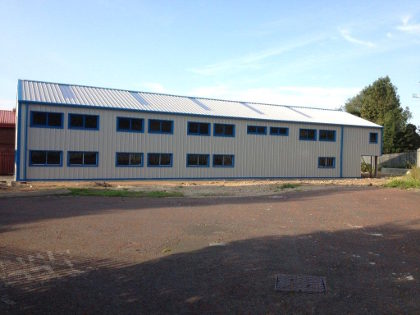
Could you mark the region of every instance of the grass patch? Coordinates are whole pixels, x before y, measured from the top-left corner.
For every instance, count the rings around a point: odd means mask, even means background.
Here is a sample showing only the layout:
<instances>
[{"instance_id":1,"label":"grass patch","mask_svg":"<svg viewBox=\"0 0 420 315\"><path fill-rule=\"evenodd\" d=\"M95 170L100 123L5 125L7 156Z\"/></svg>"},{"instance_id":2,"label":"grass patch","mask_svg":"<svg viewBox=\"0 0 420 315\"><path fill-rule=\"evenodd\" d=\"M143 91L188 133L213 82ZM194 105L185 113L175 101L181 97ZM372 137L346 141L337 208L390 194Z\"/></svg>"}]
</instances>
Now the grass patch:
<instances>
[{"instance_id":1,"label":"grass patch","mask_svg":"<svg viewBox=\"0 0 420 315\"><path fill-rule=\"evenodd\" d=\"M293 189L298 187L302 185L295 183L283 183L285 184L278 185L277 188L278 189L282 190L285 189Z\"/></svg>"},{"instance_id":2,"label":"grass patch","mask_svg":"<svg viewBox=\"0 0 420 315\"><path fill-rule=\"evenodd\" d=\"M388 183L384 184L385 187L394 188L408 189L411 188L420 188L420 180L411 178L409 177L404 177L402 178L396 178L389 181Z\"/></svg>"},{"instance_id":3,"label":"grass patch","mask_svg":"<svg viewBox=\"0 0 420 315\"><path fill-rule=\"evenodd\" d=\"M75 196L91 196L114 197L147 197L154 198L177 197L181 197L185 196L180 192L172 191L138 191L120 190L104 189L82 188L69 188L70 195Z\"/></svg>"}]
</instances>

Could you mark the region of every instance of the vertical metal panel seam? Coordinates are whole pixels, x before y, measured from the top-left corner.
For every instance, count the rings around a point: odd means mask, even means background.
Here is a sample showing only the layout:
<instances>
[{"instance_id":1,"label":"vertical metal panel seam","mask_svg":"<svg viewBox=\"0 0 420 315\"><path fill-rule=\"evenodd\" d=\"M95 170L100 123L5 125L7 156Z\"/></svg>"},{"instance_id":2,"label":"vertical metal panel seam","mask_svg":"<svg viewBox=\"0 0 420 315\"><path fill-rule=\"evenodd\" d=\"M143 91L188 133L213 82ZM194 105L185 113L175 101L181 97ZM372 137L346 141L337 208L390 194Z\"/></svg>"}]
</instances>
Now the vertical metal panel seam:
<instances>
[{"instance_id":1,"label":"vertical metal panel seam","mask_svg":"<svg viewBox=\"0 0 420 315\"><path fill-rule=\"evenodd\" d=\"M340 178L344 177L343 176L343 148L344 132L344 126L341 126L341 133L340 150Z\"/></svg>"}]
</instances>

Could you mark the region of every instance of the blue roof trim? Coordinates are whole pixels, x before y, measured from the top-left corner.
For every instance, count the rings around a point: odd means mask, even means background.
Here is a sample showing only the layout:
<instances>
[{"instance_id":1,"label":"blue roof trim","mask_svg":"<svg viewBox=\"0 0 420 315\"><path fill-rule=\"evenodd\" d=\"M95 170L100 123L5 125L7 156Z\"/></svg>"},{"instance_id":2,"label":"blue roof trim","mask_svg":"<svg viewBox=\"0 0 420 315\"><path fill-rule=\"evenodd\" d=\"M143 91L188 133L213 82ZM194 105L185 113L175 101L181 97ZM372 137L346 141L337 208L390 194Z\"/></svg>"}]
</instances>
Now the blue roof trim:
<instances>
[{"instance_id":1,"label":"blue roof trim","mask_svg":"<svg viewBox=\"0 0 420 315\"><path fill-rule=\"evenodd\" d=\"M244 102L238 102L241 104L251 110L259 114L264 115L265 115L264 113L258 110L250 105L248 104L250 103Z\"/></svg>"},{"instance_id":2,"label":"blue roof trim","mask_svg":"<svg viewBox=\"0 0 420 315\"><path fill-rule=\"evenodd\" d=\"M142 105L147 106L151 105L137 92L130 92L131 96L132 96Z\"/></svg>"},{"instance_id":3,"label":"blue roof trim","mask_svg":"<svg viewBox=\"0 0 420 315\"><path fill-rule=\"evenodd\" d=\"M198 114L176 112L172 112L156 111L144 109L140 109L124 108L104 106L94 106L83 104L75 104L53 103L48 103L36 101L26 101L22 100L21 103L24 104L28 104L48 106L57 106L79 108L84 108L89 107L90 109L107 110L120 111L148 113L166 115L188 116L191 117L203 117L217 119L245 120L248 121L263 121L268 122L289 123L299 124L316 125L343 126L340 124L336 124L316 122L307 122L288 120L273 120L265 118L258 118L236 117L214 115ZM365 128L374 129L380 129L384 127L380 126L370 126L348 125L344 125L347 127Z\"/></svg>"},{"instance_id":4,"label":"blue roof trim","mask_svg":"<svg viewBox=\"0 0 420 315\"><path fill-rule=\"evenodd\" d=\"M212 110L200 101L197 99L193 97L189 97L189 99L197 105L204 109L208 111L210 111Z\"/></svg>"},{"instance_id":5,"label":"blue roof trim","mask_svg":"<svg viewBox=\"0 0 420 315\"><path fill-rule=\"evenodd\" d=\"M59 84L59 88L62 94L65 99L74 99L75 97L75 95L73 91L72 90L71 86Z\"/></svg>"}]
</instances>

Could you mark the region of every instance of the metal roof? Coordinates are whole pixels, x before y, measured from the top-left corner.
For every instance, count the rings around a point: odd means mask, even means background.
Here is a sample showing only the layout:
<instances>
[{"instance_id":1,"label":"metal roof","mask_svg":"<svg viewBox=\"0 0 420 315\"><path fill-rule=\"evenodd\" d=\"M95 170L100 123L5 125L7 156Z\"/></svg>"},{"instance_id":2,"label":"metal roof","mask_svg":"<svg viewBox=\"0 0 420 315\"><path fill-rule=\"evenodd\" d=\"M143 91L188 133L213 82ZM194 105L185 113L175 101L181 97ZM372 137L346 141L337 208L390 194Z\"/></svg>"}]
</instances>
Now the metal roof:
<instances>
[{"instance_id":1,"label":"metal roof","mask_svg":"<svg viewBox=\"0 0 420 315\"><path fill-rule=\"evenodd\" d=\"M111 109L117 109L150 112L183 114L190 115L198 115L210 117L217 117L276 121L293 122L316 123L338 125L346 125L366 127L382 127L374 123L342 111L308 107L291 106L215 99L144 92L76 85L24 80L19 80L18 100L26 102L58 104L63 105L73 105Z\"/></svg>"},{"instance_id":2,"label":"metal roof","mask_svg":"<svg viewBox=\"0 0 420 315\"><path fill-rule=\"evenodd\" d=\"M15 111L4 110L0 110L0 128L11 128L15 127L15 118L16 114Z\"/></svg>"}]
</instances>

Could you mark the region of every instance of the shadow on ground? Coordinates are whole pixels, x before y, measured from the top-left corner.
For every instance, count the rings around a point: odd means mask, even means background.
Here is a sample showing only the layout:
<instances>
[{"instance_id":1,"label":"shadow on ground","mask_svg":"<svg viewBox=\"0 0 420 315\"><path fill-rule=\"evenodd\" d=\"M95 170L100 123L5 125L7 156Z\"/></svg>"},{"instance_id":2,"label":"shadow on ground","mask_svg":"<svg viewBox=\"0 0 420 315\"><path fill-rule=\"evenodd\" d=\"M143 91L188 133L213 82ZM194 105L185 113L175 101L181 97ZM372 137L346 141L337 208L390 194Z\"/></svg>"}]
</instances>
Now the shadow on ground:
<instances>
[{"instance_id":1,"label":"shadow on ground","mask_svg":"<svg viewBox=\"0 0 420 315\"><path fill-rule=\"evenodd\" d=\"M67 313L71 314L114 313L148 314L153 313L185 313L206 314L229 313L271 314L288 313L420 313L419 261L420 253L418 246L420 240L419 221L412 221L402 225L390 224L330 233L323 232L294 236L268 237L251 239L229 243L225 246L209 247L196 251L170 255L159 259L133 265L109 261L76 257L65 254L22 252L9 247L1 249L0 259L2 268L0 294L0 313ZM323 294L282 293L274 291L274 280L277 273L317 275L326 276L328 292Z\"/></svg>"}]
</instances>

